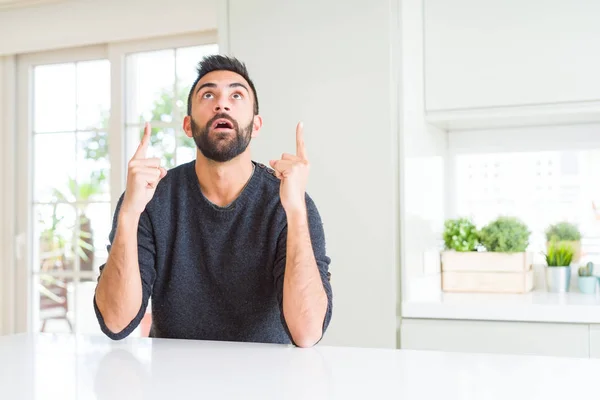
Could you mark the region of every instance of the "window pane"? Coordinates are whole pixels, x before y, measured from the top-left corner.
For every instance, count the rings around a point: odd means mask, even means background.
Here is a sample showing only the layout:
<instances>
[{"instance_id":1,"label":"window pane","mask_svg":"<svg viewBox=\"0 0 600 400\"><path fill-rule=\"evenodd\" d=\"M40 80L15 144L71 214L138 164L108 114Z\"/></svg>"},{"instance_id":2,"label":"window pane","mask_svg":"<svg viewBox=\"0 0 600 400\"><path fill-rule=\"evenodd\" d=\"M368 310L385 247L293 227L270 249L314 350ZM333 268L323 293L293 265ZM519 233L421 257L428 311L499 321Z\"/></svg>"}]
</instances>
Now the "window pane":
<instances>
[{"instance_id":1,"label":"window pane","mask_svg":"<svg viewBox=\"0 0 600 400\"><path fill-rule=\"evenodd\" d=\"M34 262L33 271L38 271L50 273L60 273L72 270L74 266L73 241L76 216L75 208L71 205L67 204L55 204L51 205L41 205L35 206L33 210L34 228L34 255L33 259L38 261Z\"/></svg>"},{"instance_id":2,"label":"window pane","mask_svg":"<svg viewBox=\"0 0 600 400\"><path fill-rule=\"evenodd\" d=\"M600 222L592 204L600 205L600 149L582 150L583 151L532 152L458 155L456 167L456 197L458 214L472 217L479 228L502 214L519 217L527 224L532 233L530 240L530 249L538 257L544 257L539 253L545 250L546 242L545 231L550 224L562 221L572 222L579 226L582 236L582 257L581 262L590 261L600 262Z\"/></svg>"},{"instance_id":3,"label":"window pane","mask_svg":"<svg viewBox=\"0 0 600 400\"><path fill-rule=\"evenodd\" d=\"M96 286L96 281L82 281L78 279L69 277L57 277L45 274L34 277L34 300L35 308L34 317L37 313L35 330L50 333L72 333L90 335L102 335L98 322L92 308L94 294Z\"/></svg>"},{"instance_id":4,"label":"window pane","mask_svg":"<svg viewBox=\"0 0 600 400\"><path fill-rule=\"evenodd\" d=\"M34 72L34 119L34 130L37 132L50 132L71 131L75 129L76 109L76 86L75 63L63 64L47 65L35 67Z\"/></svg>"},{"instance_id":5,"label":"window pane","mask_svg":"<svg viewBox=\"0 0 600 400\"><path fill-rule=\"evenodd\" d=\"M110 64L108 60L95 60L93 61L82 62L77 64L77 126L79 130L98 129L107 130L110 104L110 90L111 86L110 77Z\"/></svg>"},{"instance_id":6,"label":"window pane","mask_svg":"<svg viewBox=\"0 0 600 400\"><path fill-rule=\"evenodd\" d=\"M147 151L146 158L160 157L162 161L161 164L164 168L169 169L176 165L175 154L175 130L172 128L162 128L153 126L151 136L150 143ZM143 134L144 128L139 126L128 128L128 143L132 144L128 147L128 161L132 157L135 152Z\"/></svg>"},{"instance_id":7,"label":"window pane","mask_svg":"<svg viewBox=\"0 0 600 400\"><path fill-rule=\"evenodd\" d=\"M170 49L161 51L138 53L127 56L126 67L126 108L127 122L137 124L147 121L155 121L170 122L174 119L172 115L175 77L175 51Z\"/></svg>"},{"instance_id":8,"label":"window pane","mask_svg":"<svg viewBox=\"0 0 600 400\"><path fill-rule=\"evenodd\" d=\"M70 188L70 178L75 180L76 172L76 151L75 134L71 133L61 133L59 134L39 134L34 136L33 143L34 182L33 189L34 202L47 202L60 200L69 196Z\"/></svg>"},{"instance_id":9,"label":"window pane","mask_svg":"<svg viewBox=\"0 0 600 400\"><path fill-rule=\"evenodd\" d=\"M92 307L94 294L96 287L96 280L80 280L74 287L72 304L73 303L74 307L73 311L75 323L75 330L77 334L88 335L104 335L100 329L99 325Z\"/></svg>"},{"instance_id":10,"label":"window pane","mask_svg":"<svg viewBox=\"0 0 600 400\"><path fill-rule=\"evenodd\" d=\"M79 212L81 224L80 229L81 233L79 241L88 244L84 247L80 244L80 252L85 252L87 258L82 259L80 265L82 271L92 271L97 275L99 271L99 266L106 262L108 255L106 247L109 241L109 236L112 225L112 215L110 203L94 203L84 206L79 206ZM87 280L82 278L82 281Z\"/></svg>"},{"instance_id":11,"label":"window pane","mask_svg":"<svg viewBox=\"0 0 600 400\"><path fill-rule=\"evenodd\" d=\"M73 196L79 201L87 202L92 201L110 201L109 183L110 171L110 166L108 158L107 138L108 136L106 132L83 132L77 134L77 183L76 192Z\"/></svg>"},{"instance_id":12,"label":"window pane","mask_svg":"<svg viewBox=\"0 0 600 400\"><path fill-rule=\"evenodd\" d=\"M177 85L177 106L178 118L181 119L187 114L187 100L189 91L197 76L197 66L204 56L214 54L218 54L218 45L212 44L208 45L180 48L176 50L176 63Z\"/></svg>"},{"instance_id":13,"label":"window pane","mask_svg":"<svg viewBox=\"0 0 600 400\"><path fill-rule=\"evenodd\" d=\"M46 274L42 274L33 278L34 299L38 312L39 331L55 333L74 333L73 318L73 283L71 278L60 277L56 277Z\"/></svg>"},{"instance_id":14,"label":"window pane","mask_svg":"<svg viewBox=\"0 0 600 400\"><path fill-rule=\"evenodd\" d=\"M193 139L186 136L185 133L182 132L177 134L176 164L176 165L180 165L191 161L196 159L197 147Z\"/></svg>"}]
</instances>

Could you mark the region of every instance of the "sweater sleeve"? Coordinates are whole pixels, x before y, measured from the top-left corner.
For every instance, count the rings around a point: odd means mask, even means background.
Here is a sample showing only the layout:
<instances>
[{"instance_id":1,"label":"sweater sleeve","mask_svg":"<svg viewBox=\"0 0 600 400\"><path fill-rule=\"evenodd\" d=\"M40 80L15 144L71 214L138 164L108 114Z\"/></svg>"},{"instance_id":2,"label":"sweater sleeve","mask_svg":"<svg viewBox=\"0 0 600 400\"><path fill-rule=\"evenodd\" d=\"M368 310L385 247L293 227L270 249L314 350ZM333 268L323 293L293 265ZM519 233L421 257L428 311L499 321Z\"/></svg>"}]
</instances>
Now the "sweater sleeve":
<instances>
[{"instance_id":1,"label":"sweater sleeve","mask_svg":"<svg viewBox=\"0 0 600 400\"><path fill-rule=\"evenodd\" d=\"M331 261L326 252L326 245L324 229L320 215L313 200L306 194L307 212L311 242L316 262L327 298L327 308L323 323L322 335L318 342L320 342L328 327L332 316L333 300L333 295L330 280L331 275L329 271L329 266ZM277 247L277 252L274 265L274 279L276 287L280 312L281 321L291 341L295 344L285 320L283 313L283 286L286 264L287 224L279 236Z\"/></svg>"},{"instance_id":2,"label":"sweater sleeve","mask_svg":"<svg viewBox=\"0 0 600 400\"><path fill-rule=\"evenodd\" d=\"M125 338L131 334L138 326L144 316L152 290L153 285L156 278L155 261L156 252L152 225L146 210L141 214L139 222L137 238L138 242L138 259L142 284L142 304L137 314L129 324L121 332L113 332L108 329L97 305L95 294L93 300L94 310L102 332L110 338L114 340L120 340ZM112 228L109 237L109 242L107 249L109 253L116 233L118 222L118 215L123 199L123 194L117 204L116 210L113 219ZM100 273L99 280L106 265L107 264L100 265Z\"/></svg>"}]
</instances>

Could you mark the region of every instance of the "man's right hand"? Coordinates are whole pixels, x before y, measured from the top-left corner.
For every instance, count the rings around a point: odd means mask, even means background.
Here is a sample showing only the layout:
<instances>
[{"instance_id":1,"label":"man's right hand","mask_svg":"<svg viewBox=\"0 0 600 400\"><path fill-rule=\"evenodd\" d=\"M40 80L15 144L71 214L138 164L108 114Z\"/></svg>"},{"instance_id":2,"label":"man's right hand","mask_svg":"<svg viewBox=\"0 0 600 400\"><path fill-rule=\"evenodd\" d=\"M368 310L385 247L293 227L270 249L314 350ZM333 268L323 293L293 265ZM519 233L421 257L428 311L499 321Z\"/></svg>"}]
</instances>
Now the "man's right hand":
<instances>
[{"instance_id":1,"label":"man's right hand","mask_svg":"<svg viewBox=\"0 0 600 400\"><path fill-rule=\"evenodd\" d=\"M122 207L123 212L139 215L143 212L146 206L152 198L160 181L167 173L166 169L160 166L160 158L146 158L147 149L149 144L151 131L150 124L146 122L143 138L131 160L128 164L127 185Z\"/></svg>"}]
</instances>

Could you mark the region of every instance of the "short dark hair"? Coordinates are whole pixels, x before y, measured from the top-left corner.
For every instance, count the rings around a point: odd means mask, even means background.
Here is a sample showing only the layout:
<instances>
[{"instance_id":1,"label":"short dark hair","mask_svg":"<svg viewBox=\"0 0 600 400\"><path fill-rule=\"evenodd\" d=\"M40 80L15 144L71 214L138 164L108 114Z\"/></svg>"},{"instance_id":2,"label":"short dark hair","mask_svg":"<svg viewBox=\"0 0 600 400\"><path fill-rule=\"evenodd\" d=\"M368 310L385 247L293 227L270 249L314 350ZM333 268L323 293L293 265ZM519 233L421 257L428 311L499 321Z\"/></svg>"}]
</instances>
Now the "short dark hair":
<instances>
[{"instance_id":1,"label":"short dark hair","mask_svg":"<svg viewBox=\"0 0 600 400\"><path fill-rule=\"evenodd\" d=\"M204 57L198 64L197 69L198 75L191 88L188 97L187 114L191 116L192 102L192 98L194 90L199 80L207 74L214 71L225 70L233 72L243 77L249 84L254 96L254 114L258 116L259 110L258 99L255 87L251 79L250 78L245 64L237 59L232 57L221 55L210 55Z\"/></svg>"}]
</instances>

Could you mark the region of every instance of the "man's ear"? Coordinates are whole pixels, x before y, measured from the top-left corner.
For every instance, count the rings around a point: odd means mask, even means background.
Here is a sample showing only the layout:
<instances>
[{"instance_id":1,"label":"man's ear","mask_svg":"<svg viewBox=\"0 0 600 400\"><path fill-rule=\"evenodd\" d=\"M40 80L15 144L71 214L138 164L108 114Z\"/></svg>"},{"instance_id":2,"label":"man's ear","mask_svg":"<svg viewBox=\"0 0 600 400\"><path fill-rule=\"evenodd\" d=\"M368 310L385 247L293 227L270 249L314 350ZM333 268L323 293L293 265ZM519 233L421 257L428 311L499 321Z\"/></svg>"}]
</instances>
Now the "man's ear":
<instances>
[{"instance_id":1,"label":"man's ear","mask_svg":"<svg viewBox=\"0 0 600 400\"><path fill-rule=\"evenodd\" d=\"M263 121L261 116L259 115L255 115L253 118L253 128L251 136L252 138L257 137L259 132L262 127Z\"/></svg>"},{"instance_id":2,"label":"man's ear","mask_svg":"<svg viewBox=\"0 0 600 400\"><path fill-rule=\"evenodd\" d=\"M186 115L183 121L183 129L186 135L187 136L191 138L193 137L191 125L191 117L188 115Z\"/></svg>"}]
</instances>

